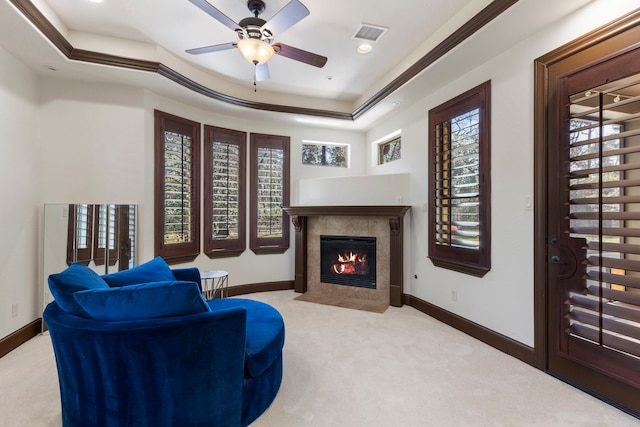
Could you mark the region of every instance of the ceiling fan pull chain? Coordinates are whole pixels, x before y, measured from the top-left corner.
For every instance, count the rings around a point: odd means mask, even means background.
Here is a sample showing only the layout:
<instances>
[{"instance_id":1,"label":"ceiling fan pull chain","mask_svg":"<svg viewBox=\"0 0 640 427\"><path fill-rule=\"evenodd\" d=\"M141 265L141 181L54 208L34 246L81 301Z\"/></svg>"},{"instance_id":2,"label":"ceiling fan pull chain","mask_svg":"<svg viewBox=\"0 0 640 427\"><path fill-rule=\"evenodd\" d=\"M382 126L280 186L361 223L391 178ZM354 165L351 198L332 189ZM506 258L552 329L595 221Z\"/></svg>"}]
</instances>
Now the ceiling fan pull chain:
<instances>
[{"instance_id":1,"label":"ceiling fan pull chain","mask_svg":"<svg viewBox=\"0 0 640 427\"><path fill-rule=\"evenodd\" d=\"M254 64L254 71L253 75L254 79L253 83L254 87L254 93L258 92L257 91L257 76L256 78L257 72L257 64Z\"/></svg>"}]
</instances>

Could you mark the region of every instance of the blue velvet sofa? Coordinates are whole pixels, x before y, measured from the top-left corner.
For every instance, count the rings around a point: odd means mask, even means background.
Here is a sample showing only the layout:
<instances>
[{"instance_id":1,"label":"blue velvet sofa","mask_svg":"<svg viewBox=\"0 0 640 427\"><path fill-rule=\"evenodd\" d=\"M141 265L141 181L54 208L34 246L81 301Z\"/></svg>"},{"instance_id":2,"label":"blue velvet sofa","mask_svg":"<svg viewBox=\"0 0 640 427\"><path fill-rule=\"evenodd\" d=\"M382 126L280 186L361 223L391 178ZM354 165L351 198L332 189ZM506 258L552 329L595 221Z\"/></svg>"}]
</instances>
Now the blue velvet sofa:
<instances>
[{"instance_id":1,"label":"blue velvet sofa","mask_svg":"<svg viewBox=\"0 0 640 427\"><path fill-rule=\"evenodd\" d=\"M238 298L203 300L201 293L200 276L197 268L171 270L160 257L138 267L101 277L83 264L73 264L65 271L49 276L49 286L55 300L46 307L43 316L49 330L56 360L61 396L63 426L129 426L178 427L201 426L247 426L269 407L278 392L282 377L282 350L284 343L284 322L276 309L261 302Z\"/></svg>"}]
</instances>

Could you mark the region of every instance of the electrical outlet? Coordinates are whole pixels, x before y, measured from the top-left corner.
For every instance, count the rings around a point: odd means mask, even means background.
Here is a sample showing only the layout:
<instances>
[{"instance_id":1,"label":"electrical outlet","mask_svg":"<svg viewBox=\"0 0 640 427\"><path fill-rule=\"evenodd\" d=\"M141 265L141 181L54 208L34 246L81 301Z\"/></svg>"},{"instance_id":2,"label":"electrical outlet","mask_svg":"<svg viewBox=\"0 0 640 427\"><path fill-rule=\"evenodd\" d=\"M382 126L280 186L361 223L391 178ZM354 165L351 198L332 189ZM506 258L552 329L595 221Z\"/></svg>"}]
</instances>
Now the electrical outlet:
<instances>
[{"instance_id":1,"label":"electrical outlet","mask_svg":"<svg viewBox=\"0 0 640 427\"><path fill-rule=\"evenodd\" d=\"M455 302L456 302L458 298L457 293L457 291L456 290L452 290L451 293L451 300Z\"/></svg>"},{"instance_id":2,"label":"electrical outlet","mask_svg":"<svg viewBox=\"0 0 640 427\"><path fill-rule=\"evenodd\" d=\"M18 305L19 304L15 303L13 304L12 305L12 317L17 317L18 315Z\"/></svg>"}]
</instances>

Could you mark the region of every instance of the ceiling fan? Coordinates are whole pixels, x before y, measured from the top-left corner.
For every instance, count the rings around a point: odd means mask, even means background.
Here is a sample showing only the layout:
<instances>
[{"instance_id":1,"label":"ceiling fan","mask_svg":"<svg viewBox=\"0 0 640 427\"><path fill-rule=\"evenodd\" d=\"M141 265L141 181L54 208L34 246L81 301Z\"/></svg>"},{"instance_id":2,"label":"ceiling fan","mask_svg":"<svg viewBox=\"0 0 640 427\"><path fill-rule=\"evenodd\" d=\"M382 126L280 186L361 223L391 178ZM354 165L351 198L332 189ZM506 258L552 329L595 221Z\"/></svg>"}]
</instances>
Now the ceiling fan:
<instances>
[{"instance_id":1,"label":"ceiling fan","mask_svg":"<svg viewBox=\"0 0 640 427\"><path fill-rule=\"evenodd\" d=\"M280 43L273 43L275 35L279 35L310 14L309 10L299 0L292 0L279 10L268 22L258 17L266 8L264 0L247 0L247 6L254 16L244 18L238 24L205 0L188 0L193 4L235 32L239 36L239 41L185 50L188 53L196 55L232 49L237 47L245 58L255 66L254 82L268 80L270 76L267 61L275 54L320 68L326 64L328 58L304 50Z\"/></svg>"}]
</instances>

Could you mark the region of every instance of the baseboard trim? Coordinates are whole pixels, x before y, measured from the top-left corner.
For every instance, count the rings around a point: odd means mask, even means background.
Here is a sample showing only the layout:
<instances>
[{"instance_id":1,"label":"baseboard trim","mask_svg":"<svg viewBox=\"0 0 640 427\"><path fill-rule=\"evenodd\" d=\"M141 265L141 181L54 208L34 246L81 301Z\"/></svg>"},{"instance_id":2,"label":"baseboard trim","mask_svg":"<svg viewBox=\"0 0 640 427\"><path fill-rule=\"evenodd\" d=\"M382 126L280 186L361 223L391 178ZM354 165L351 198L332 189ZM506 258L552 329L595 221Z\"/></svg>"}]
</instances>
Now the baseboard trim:
<instances>
[{"instance_id":1,"label":"baseboard trim","mask_svg":"<svg viewBox=\"0 0 640 427\"><path fill-rule=\"evenodd\" d=\"M14 332L0 340L0 357L2 357L39 334L42 330L42 319L38 318Z\"/></svg>"},{"instance_id":2,"label":"baseboard trim","mask_svg":"<svg viewBox=\"0 0 640 427\"><path fill-rule=\"evenodd\" d=\"M422 312L503 352L531 366L536 367L534 363L534 349L510 338L461 317L455 314L429 303L415 296L404 294L404 303ZM232 286L228 288L228 296L236 296L259 292L264 292L295 289L295 281L282 281L278 282L269 282Z\"/></svg>"},{"instance_id":3,"label":"baseboard trim","mask_svg":"<svg viewBox=\"0 0 640 427\"><path fill-rule=\"evenodd\" d=\"M248 284L228 287L228 296L236 296L259 292L264 292L286 290L294 289L294 283L296 283L292 280L290 281L267 282L252 284Z\"/></svg>"},{"instance_id":4,"label":"baseboard trim","mask_svg":"<svg viewBox=\"0 0 640 427\"><path fill-rule=\"evenodd\" d=\"M0 339L0 358L4 356L21 345L25 343L43 331L43 319L39 318L17 330L4 338ZM294 281L271 282L267 282L235 286L228 287L228 296L236 296L259 292L265 292L294 289Z\"/></svg>"},{"instance_id":5,"label":"baseboard trim","mask_svg":"<svg viewBox=\"0 0 640 427\"><path fill-rule=\"evenodd\" d=\"M534 362L534 349L510 338L461 317L455 314L434 305L414 296L405 294L404 297L405 304L410 306L442 322L483 342L536 368Z\"/></svg>"},{"instance_id":6,"label":"baseboard trim","mask_svg":"<svg viewBox=\"0 0 640 427\"><path fill-rule=\"evenodd\" d=\"M461 317L455 314L429 303L415 296L404 294L404 303L424 313L485 343L530 365L535 367L534 360L534 349L489 329ZM4 356L37 335L42 331L42 318L38 318L23 327L0 340L0 357ZM238 296L253 293L286 290L293 290L295 281L266 282L228 287L228 296Z\"/></svg>"}]
</instances>

